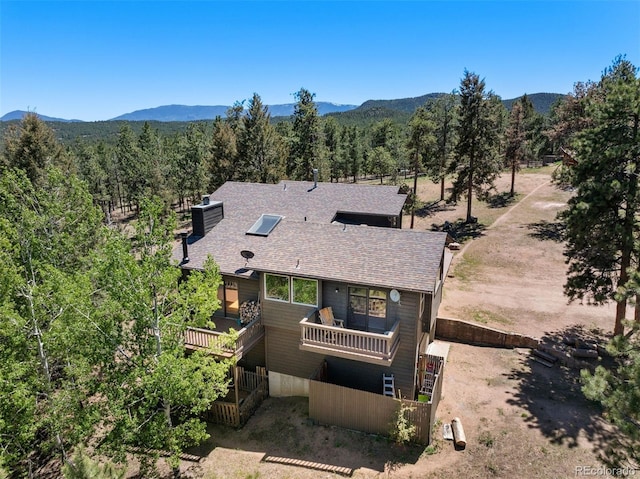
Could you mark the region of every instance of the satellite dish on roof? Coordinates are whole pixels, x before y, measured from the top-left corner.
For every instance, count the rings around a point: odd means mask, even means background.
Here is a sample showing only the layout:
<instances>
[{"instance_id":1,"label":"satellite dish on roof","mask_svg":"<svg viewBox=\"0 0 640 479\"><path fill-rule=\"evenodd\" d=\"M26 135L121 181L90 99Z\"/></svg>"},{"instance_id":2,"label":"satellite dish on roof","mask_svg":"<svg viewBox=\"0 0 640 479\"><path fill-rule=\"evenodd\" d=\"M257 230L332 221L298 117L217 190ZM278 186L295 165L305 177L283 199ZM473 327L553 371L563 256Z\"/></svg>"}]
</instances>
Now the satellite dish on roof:
<instances>
[{"instance_id":1,"label":"satellite dish on roof","mask_svg":"<svg viewBox=\"0 0 640 479\"><path fill-rule=\"evenodd\" d=\"M390 291L390 298L392 301L397 303L400 299L400 294L398 290L394 289Z\"/></svg>"},{"instance_id":2,"label":"satellite dish on roof","mask_svg":"<svg viewBox=\"0 0 640 479\"><path fill-rule=\"evenodd\" d=\"M252 251L246 250L242 250L240 253L242 257L248 260L254 257L254 253Z\"/></svg>"},{"instance_id":3,"label":"satellite dish on roof","mask_svg":"<svg viewBox=\"0 0 640 479\"><path fill-rule=\"evenodd\" d=\"M250 259L254 257L254 253L251 251L247 250L243 250L240 252L241 256L245 259L245 267L247 266Z\"/></svg>"}]
</instances>

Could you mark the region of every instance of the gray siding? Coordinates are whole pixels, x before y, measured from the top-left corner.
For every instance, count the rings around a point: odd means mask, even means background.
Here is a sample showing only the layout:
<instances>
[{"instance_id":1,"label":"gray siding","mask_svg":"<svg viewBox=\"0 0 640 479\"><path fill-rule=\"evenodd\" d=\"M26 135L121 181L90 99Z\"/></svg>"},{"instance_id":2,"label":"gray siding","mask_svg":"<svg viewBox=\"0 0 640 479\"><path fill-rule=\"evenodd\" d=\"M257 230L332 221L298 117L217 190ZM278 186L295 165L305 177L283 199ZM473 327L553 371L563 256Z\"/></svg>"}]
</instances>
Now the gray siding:
<instances>
[{"instance_id":1,"label":"gray siding","mask_svg":"<svg viewBox=\"0 0 640 479\"><path fill-rule=\"evenodd\" d=\"M382 373L394 374L396 388L409 399L413 399L417 349L420 337L419 306L420 293L401 291L401 299L397 304L387 299L387 317L390 328L398 319L400 323L399 329L400 341L396 355L391 366L380 366L363 362L303 351L299 349L301 331L299 322L315 308L282 302L262 300L262 320L265 327L267 368L272 371L304 378L308 378L316 369L323 359L327 360L330 370L330 381L341 385L378 393L382 392ZM332 306L335 318L347 319L348 285L343 283L324 281L319 285L320 295L320 307ZM431 310L425 305L426 316ZM259 288L264 288L262 279Z\"/></svg>"},{"instance_id":2,"label":"gray siding","mask_svg":"<svg viewBox=\"0 0 640 479\"><path fill-rule=\"evenodd\" d=\"M295 331L298 335L298 339L300 339L300 327L299 322L309 313L317 308L276 301L262 300L262 321L265 326L291 331Z\"/></svg>"},{"instance_id":3,"label":"gray siding","mask_svg":"<svg viewBox=\"0 0 640 479\"><path fill-rule=\"evenodd\" d=\"M431 321L429 333L430 335L430 341L434 341L432 340L435 339L436 319L438 314L439 307L442 300L443 284L444 283L440 283L440 286L436 292L432 300L431 311Z\"/></svg>"},{"instance_id":4,"label":"gray siding","mask_svg":"<svg viewBox=\"0 0 640 479\"><path fill-rule=\"evenodd\" d=\"M223 285L225 280L235 281L238 286L238 293L239 305L246 301L258 301L260 292L259 281L256 279L249 279L223 275L222 277L223 281ZM214 313L214 317L225 317L224 304L223 305L224 298L220 296L218 298L221 302L221 307Z\"/></svg>"},{"instance_id":5,"label":"gray siding","mask_svg":"<svg viewBox=\"0 0 640 479\"><path fill-rule=\"evenodd\" d=\"M348 290L347 285L343 283L324 281L323 284L321 301L322 307L331 307L334 313L334 317L340 319L347 319Z\"/></svg>"},{"instance_id":6,"label":"gray siding","mask_svg":"<svg viewBox=\"0 0 640 479\"><path fill-rule=\"evenodd\" d=\"M299 350L301 335L299 325L297 330L281 329L270 327L265 327L266 345L266 362L267 370L307 379L314 373L321 364L324 357L323 355Z\"/></svg>"},{"instance_id":7,"label":"gray siding","mask_svg":"<svg viewBox=\"0 0 640 479\"><path fill-rule=\"evenodd\" d=\"M258 366L262 367L266 366L265 355L265 341L264 336L257 344L252 347L250 351L246 352L242 358L238 363L239 366L243 367L247 370L254 371Z\"/></svg>"},{"instance_id":8,"label":"gray siding","mask_svg":"<svg viewBox=\"0 0 640 479\"><path fill-rule=\"evenodd\" d=\"M417 293L402 292L400 304L390 302L387 313L400 320L400 340L397 353L391 366L380 366L359 361L327 356L328 369L330 382L344 386L368 391L376 393L382 393L382 374L394 374L396 389L400 389L401 393L409 399L413 399L414 392L416 356L419 338L416 334L416 322L418 317L419 297Z\"/></svg>"},{"instance_id":9,"label":"gray siding","mask_svg":"<svg viewBox=\"0 0 640 479\"><path fill-rule=\"evenodd\" d=\"M345 224L364 225L379 227L401 228L401 215L382 215L366 214L346 212L338 212L335 217L334 221Z\"/></svg>"},{"instance_id":10,"label":"gray siding","mask_svg":"<svg viewBox=\"0 0 640 479\"><path fill-rule=\"evenodd\" d=\"M238 290L239 302L241 304L246 301L257 301L259 298L260 288L258 279L250 279L240 278L234 277L233 279L237 282L238 286Z\"/></svg>"},{"instance_id":11,"label":"gray siding","mask_svg":"<svg viewBox=\"0 0 640 479\"><path fill-rule=\"evenodd\" d=\"M299 322L307 315L317 308L311 306L295 304L288 302L270 300L265 298L263 274L259 281L259 286L261 293L262 321L265 326L289 330L295 330L298 335L298 339L300 339L300 327ZM322 281L319 281L318 290L321 297L323 288ZM320 303L322 298L318 298Z\"/></svg>"},{"instance_id":12,"label":"gray siding","mask_svg":"<svg viewBox=\"0 0 640 479\"><path fill-rule=\"evenodd\" d=\"M199 205L192 207L192 223L193 235L203 237L216 225L223 219L223 207L222 203L216 203L205 206L203 205Z\"/></svg>"}]
</instances>

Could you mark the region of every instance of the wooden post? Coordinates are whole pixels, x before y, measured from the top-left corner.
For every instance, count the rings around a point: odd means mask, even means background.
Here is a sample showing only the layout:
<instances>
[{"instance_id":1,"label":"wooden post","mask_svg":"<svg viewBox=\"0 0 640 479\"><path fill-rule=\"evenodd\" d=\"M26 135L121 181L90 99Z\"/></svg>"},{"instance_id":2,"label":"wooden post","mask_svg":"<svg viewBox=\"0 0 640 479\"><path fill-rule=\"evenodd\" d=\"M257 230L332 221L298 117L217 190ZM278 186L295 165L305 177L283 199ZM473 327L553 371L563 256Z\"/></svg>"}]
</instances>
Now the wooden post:
<instances>
[{"instance_id":1,"label":"wooden post","mask_svg":"<svg viewBox=\"0 0 640 479\"><path fill-rule=\"evenodd\" d=\"M235 400L236 408L240 407L239 406L239 397L238 399L239 388L238 383L239 379L238 374L238 369L239 369L236 365L234 368L234 380L235 396Z\"/></svg>"},{"instance_id":2,"label":"wooden post","mask_svg":"<svg viewBox=\"0 0 640 479\"><path fill-rule=\"evenodd\" d=\"M459 418L455 417L452 421L451 425L454 436L454 445L462 448L466 447L466 438L463 427Z\"/></svg>"}]
</instances>

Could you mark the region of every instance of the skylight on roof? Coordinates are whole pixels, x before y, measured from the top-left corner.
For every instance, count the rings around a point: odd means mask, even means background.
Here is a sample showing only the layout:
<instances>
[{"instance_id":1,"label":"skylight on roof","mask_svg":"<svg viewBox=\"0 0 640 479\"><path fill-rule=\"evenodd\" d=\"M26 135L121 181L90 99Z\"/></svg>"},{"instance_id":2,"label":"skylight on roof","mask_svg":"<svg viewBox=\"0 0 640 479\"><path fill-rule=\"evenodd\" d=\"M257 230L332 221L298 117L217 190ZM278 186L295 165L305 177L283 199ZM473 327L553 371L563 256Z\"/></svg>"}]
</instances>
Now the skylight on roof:
<instances>
[{"instance_id":1,"label":"skylight on roof","mask_svg":"<svg viewBox=\"0 0 640 479\"><path fill-rule=\"evenodd\" d=\"M263 214L253 225L246 233L250 235L264 236L268 236L281 220L283 216L275 215Z\"/></svg>"}]
</instances>

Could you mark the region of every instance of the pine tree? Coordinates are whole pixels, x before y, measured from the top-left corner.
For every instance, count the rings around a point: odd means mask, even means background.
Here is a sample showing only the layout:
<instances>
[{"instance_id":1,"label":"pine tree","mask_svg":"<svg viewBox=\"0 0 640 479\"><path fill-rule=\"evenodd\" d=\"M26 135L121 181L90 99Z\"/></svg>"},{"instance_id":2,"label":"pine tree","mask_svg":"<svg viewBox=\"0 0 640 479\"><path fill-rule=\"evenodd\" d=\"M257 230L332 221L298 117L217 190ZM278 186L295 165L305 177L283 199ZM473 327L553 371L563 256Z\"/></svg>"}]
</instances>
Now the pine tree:
<instances>
[{"instance_id":1,"label":"pine tree","mask_svg":"<svg viewBox=\"0 0 640 479\"><path fill-rule=\"evenodd\" d=\"M615 359L617 365L609 370L600 364L593 373L587 370L580 371L584 385L582 389L587 398L601 403L605 410L605 417L619 428L630 440L627 446L615 451L615 464L620 467L636 467L640 460L640 323L635 322L629 334L616 336L607 346L607 350Z\"/></svg>"},{"instance_id":2,"label":"pine tree","mask_svg":"<svg viewBox=\"0 0 640 479\"><path fill-rule=\"evenodd\" d=\"M427 109L423 106L418 108L412 117L409 123L410 131L408 145L413 162L414 180L413 197L417 199L417 178L422 165L434 157L434 147L436 140L435 133L435 125ZM411 221L410 228L413 228L416 202L414 200L411 215Z\"/></svg>"},{"instance_id":3,"label":"pine tree","mask_svg":"<svg viewBox=\"0 0 640 479\"><path fill-rule=\"evenodd\" d=\"M640 189L638 184L640 176L640 139L638 132L640 113L640 82L636 75L636 67L619 57L598 83L598 95L585 97L585 112L591 117L590 126L578 133L574 146L577 159L572 178L576 193L569 201L568 209L560 216L565 220L567 242L565 253L569 267L565 291L571 300L584 298L598 305L613 300L617 302L614 335L622 334L628 297L636 297L638 291L634 288L630 289L629 277L636 268L639 255L638 240L640 236Z\"/></svg>"},{"instance_id":4,"label":"pine tree","mask_svg":"<svg viewBox=\"0 0 640 479\"><path fill-rule=\"evenodd\" d=\"M287 168L287 175L295 179L308 181L313 179L313 169L319 169L322 178L329 175L320 164L320 148L321 142L320 125L317 108L314 99L315 95L302 87L295 95L297 102L294 108L291 149Z\"/></svg>"},{"instance_id":5,"label":"pine tree","mask_svg":"<svg viewBox=\"0 0 640 479\"><path fill-rule=\"evenodd\" d=\"M511 168L511 183L510 196L515 197L515 174L520 169L520 165L524 160L526 156L526 145L525 116L524 107L521 101L518 100L513 103L509 118L509 125L506 132L506 136L507 144L505 153L507 166Z\"/></svg>"},{"instance_id":6,"label":"pine tree","mask_svg":"<svg viewBox=\"0 0 640 479\"><path fill-rule=\"evenodd\" d=\"M239 129L237 146L238 150L238 158L236 172L238 180L268 183L273 183L277 181L283 176L282 159L280 154L277 135L270 121L270 115L267 107L263 105L259 95L255 92L249 103L246 114L241 119L241 128Z\"/></svg>"},{"instance_id":7,"label":"pine tree","mask_svg":"<svg viewBox=\"0 0 640 479\"><path fill-rule=\"evenodd\" d=\"M438 98L427 106L435 125L435 138L434 155L427 159L425 166L429 175L433 181L440 181L440 200L445 200L445 179L447 172L448 166L452 160L454 149L456 142L456 134L458 99L455 94L447 94Z\"/></svg>"},{"instance_id":8,"label":"pine tree","mask_svg":"<svg viewBox=\"0 0 640 479\"><path fill-rule=\"evenodd\" d=\"M236 135L231 125L227 122L218 117L214 120L212 137L210 143L210 154L208 157L208 170L209 176L208 191L213 191L226 182L234 177L235 164L237 160L237 140Z\"/></svg>"},{"instance_id":9,"label":"pine tree","mask_svg":"<svg viewBox=\"0 0 640 479\"><path fill-rule=\"evenodd\" d=\"M460 91L460 105L458 129L458 142L456 146L456 157L449 167L449 172L455 174L452 191L452 199L456 201L464 194L467 198L467 208L466 221L471 222L473 218L471 214L472 206L472 200L474 193L481 198L485 197L494 186L494 182L501 170L501 166L498 156L500 133L501 106L494 94L485 92L485 83L477 74L465 71L465 75L461 82Z\"/></svg>"},{"instance_id":10,"label":"pine tree","mask_svg":"<svg viewBox=\"0 0 640 479\"><path fill-rule=\"evenodd\" d=\"M52 130L34 113L27 113L19 124L10 126L5 133L4 142L4 162L6 166L22 169L33 183L37 182L47 166L56 166L67 172L72 171L70 159L56 139Z\"/></svg>"}]
</instances>

